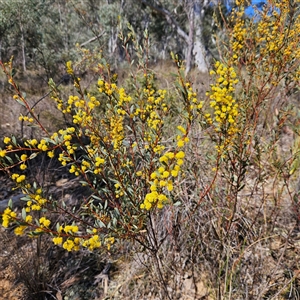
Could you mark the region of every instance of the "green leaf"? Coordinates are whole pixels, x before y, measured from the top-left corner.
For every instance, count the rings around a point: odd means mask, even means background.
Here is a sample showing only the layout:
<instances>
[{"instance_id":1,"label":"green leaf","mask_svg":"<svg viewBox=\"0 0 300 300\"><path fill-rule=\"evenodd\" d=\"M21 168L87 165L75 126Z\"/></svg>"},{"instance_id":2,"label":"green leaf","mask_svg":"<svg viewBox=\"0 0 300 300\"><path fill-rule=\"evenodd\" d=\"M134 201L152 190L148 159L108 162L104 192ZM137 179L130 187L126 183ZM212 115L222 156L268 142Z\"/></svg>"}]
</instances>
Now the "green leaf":
<instances>
[{"instance_id":1,"label":"green leaf","mask_svg":"<svg viewBox=\"0 0 300 300\"><path fill-rule=\"evenodd\" d=\"M40 232L31 232L27 235L34 237L39 236L45 233L42 231Z\"/></svg>"},{"instance_id":2,"label":"green leaf","mask_svg":"<svg viewBox=\"0 0 300 300\"><path fill-rule=\"evenodd\" d=\"M95 195L92 195L91 197L97 200L102 201L102 199Z\"/></svg>"},{"instance_id":3,"label":"green leaf","mask_svg":"<svg viewBox=\"0 0 300 300\"><path fill-rule=\"evenodd\" d=\"M53 140L47 137L44 137L43 140L44 140L48 143L54 142L53 141Z\"/></svg>"},{"instance_id":4,"label":"green leaf","mask_svg":"<svg viewBox=\"0 0 300 300\"><path fill-rule=\"evenodd\" d=\"M183 94L187 94L186 93L185 89L181 86L183 85L181 85L177 82L176 81L175 85Z\"/></svg>"},{"instance_id":5,"label":"green leaf","mask_svg":"<svg viewBox=\"0 0 300 300\"><path fill-rule=\"evenodd\" d=\"M96 219L96 225L101 228L105 228L106 226L102 221L98 219L97 221Z\"/></svg>"},{"instance_id":6,"label":"green leaf","mask_svg":"<svg viewBox=\"0 0 300 300\"><path fill-rule=\"evenodd\" d=\"M11 210L12 208L12 203L13 205L12 199L9 199L7 207L8 206Z\"/></svg>"},{"instance_id":7,"label":"green leaf","mask_svg":"<svg viewBox=\"0 0 300 300\"><path fill-rule=\"evenodd\" d=\"M29 201L33 199L29 198L31 197L27 195L21 198L20 199L20 200L25 201Z\"/></svg>"},{"instance_id":8,"label":"green leaf","mask_svg":"<svg viewBox=\"0 0 300 300\"><path fill-rule=\"evenodd\" d=\"M16 99L17 102L23 106L26 106L24 102L22 100L18 99Z\"/></svg>"},{"instance_id":9,"label":"green leaf","mask_svg":"<svg viewBox=\"0 0 300 300\"><path fill-rule=\"evenodd\" d=\"M133 130L131 126L127 125L125 127L127 128L129 132L133 132Z\"/></svg>"},{"instance_id":10,"label":"green leaf","mask_svg":"<svg viewBox=\"0 0 300 300\"><path fill-rule=\"evenodd\" d=\"M35 158L38 154L37 152L33 153L29 156L29 158L30 160Z\"/></svg>"},{"instance_id":11,"label":"green leaf","mask_svg":"<svg viewBox=\"0 0 300 300\"><path fill-rule=\"evenodd\" d=\"M10 162L8 163L13 164L13 160L10 158L12 157L6 156L6 159Z\"/></svg>"},{"instance_id":12,"label":"green leaf","mask_svg":"<svg viewBox=\"0 0 300 300\"><path fill-rule=\"evenodd\" d=\"M12 142L15 146L17 143L15 136L12 136Z\"/></svg>"},{"instance_id":13,"label":"green leaf","mask_svg":"<svg viewBox=\"0 0 300 300\"><path fill-rule=\"evenodd\" d=\"M22 210L22 217L24 221L26 218L26 211L24 207Z\"/></svg>"},{"instance_id":14,"label":"green leaf","mask_svg":"<svg viewBox=\"0 0 300 300\"><path fill-rule=\"evenodd\" d=\"M17 72L15 68L12 68L11 72L11 76L14 77Z\"/></svg>"},{"instance_id":15,"label":"green leaf","mask_svg":"<svg viewBox=\"0 0 300 300\"><path fill-rule=\"evenodd\" d=\"M184 70L180 69L179 71L181 78L185 78Z\"/></svg>"},{"instance_id":16,"label":"green leaf","mask_svg":"<svg viewBox=\"0 0 300 300\"><path fill-rule=\"evenodd\" d=\"M49 87L53 89L53 88L57 87L56 86L52 78L50 78L48 82Z\"/></svg>"}]
</instances>

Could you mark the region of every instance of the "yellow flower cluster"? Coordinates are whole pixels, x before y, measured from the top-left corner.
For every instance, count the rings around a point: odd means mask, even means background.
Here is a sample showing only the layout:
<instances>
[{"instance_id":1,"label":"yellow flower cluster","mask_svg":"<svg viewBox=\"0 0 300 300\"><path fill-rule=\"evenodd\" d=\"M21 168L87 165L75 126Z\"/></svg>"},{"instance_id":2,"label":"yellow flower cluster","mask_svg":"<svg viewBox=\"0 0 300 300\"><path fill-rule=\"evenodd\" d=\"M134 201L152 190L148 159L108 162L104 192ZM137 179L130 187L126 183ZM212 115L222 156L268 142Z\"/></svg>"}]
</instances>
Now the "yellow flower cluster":
<instances>
[{"instance_id":1,"label":"yellow flower cluster","mask_svg":"<svg viewBox=\"0 0 300 300\"><path fill-rule=\"evenodd\" d=\"M237 11L237 9L233 9L233 12L231 17L231 21L235 23L231 34L231 38L230 41L233 52L233 59L237 59L240 55L239 54L245 45L247 30L245 26L245 22L243 18L244 12L244 7L242 4Z\"/></svg>"},{"instance_id":2,"label":"yellow flower cluster","mask_svg":"<svg viewBox=\"0 0 300 300\"><path fill-rule=\"evenodd\" d=\"M2 226L6 228L8 227L10 222L14 220L16 217L17 216L15 212L13 211L8 207L4 210L4 211L2 215Z\"/></svg>"},{"instance_id":3,"label":"yellow flower cluster","mask_svg":"<svg viewBox=\"0 0 300 300\"><path fill-rule=\"evenodd\" d=\"M109 238L105 238L104 243L106 244L108 251L109 251L111 247L114 243L115 242L115 238L113 237L107 237Z\"/></svg>"},{"instance_id":4,"label":"yellow flower cluster","mask_svg":"<svg viewBox=\"0 0 300 300\"><path fill-rule=\"evenodd\" d=\"M95 158L94 169L94 174L98 174L102 171L101 166L105 163L105 159L101 158L99 156Z\"/></svg>"},{"instance_id":5,"label":"yellow flower cluster","mask_svg":"<svg viewBox=\"0 0 300 300\"><path fill-rule=\"evenodd\" d=\"M74 73L73 69L72 68L72 62L70 61L69 60L66 64L67 72L69 75L73 75Z\"/></svg>"},{"instance_id":6,"label":"yellow flower cluster","mask_svg":"<svg viewBox=\"0 0 300 300\"><path fill-rule=\"evenodd\" d=\"M35 139L28 139L24 144L29 147L36 147L36 146L38 143L39 142Z\"/></svg>"},{"instance_id":7,"label":"yellow flower cluster","mask_svg":"<svg viewBox=\"0 0 300 300\"><path fill-rule=\"evenodd\" d=\"M32 199L27 201L27 205L25 209L26 213L28 213L31 211L37 211L41 210L43 206L47 203L47 199L41 196L42 192L42 191L39 187L35 192L36 193L28 194L28 196ZM43 222L43 219L42 220Z\"/></svg>"},{"instance_id":8,"label":"yellow flower cluster","mask_svg":"<svg viewBox=\"0 0 300 300\"><path fill-rule=\"evenodd\" d=\"M203 106L203 101L199 101L197 97L197 94L193 89L190 83L188 82L184 84L187 91L187 99L189 106L188 108L187 108L190 114L190 119L194 117L193 116L191 113L192 111L196 109L198 113L202 108Z\"/></svg>"},{"instance_id":9,"label":"yellow flower cluster","mask_svg":"<svg viewBox=\"0 0 300 300\"><path fill-rule=\"evenodd\" d=\"M211 86L211 92L206 94L211 98L210 105L214 110L214 116L213 118L216 123L216 131L221 132L229 136L234 135L237 131L237 125L238 105L233 97L233 93L235 90L234 85L238 84L238 79L236 79L236 75L235 71L233 67L227 67L223 64L219 62L216 62L215 67L217 71L211 71L211 74L217 74L218 77L215 84Z\"/></svg>"},{"instance_id":10,"label":"yellow flower cluster","mask_svg":"<svg viewBox=\"0 0 300 300\"><path fill-rule=\"evenodd\" d=\"M69 170L70 173L74 173L75 176L79 176L80 174L79 170L80 170L76 165L72 164Z\"/></svg>"},{"instance_id":11,"label":"yellow flower cluster","mask_svg":"<svg viewBox=\"0 0 300 300\"><path fill-rule=\"evenodd\" d=\"M51 96L51 100L52 99L56 102L56 106L58 110L63 111L61 112L66 113L66 109L64 103L64 101L60 98L59 97L57 94L52 94Z\"/></svg>"},{"instance_id":12,"label":"yellow flower cluster","mask_svg":"<svg viewBox=\"0 0 300 300\"><path fill-rule=\"evenodd\" d=\"M39 220L39 221L41 228L46 227L46 228L50 226L51 222L51 221L46 218L46 217L41 217Z\"/></svg>"},{"instance_id":13,"label":"yellow flower cluster","mask_svg":"<svg viewBox=\"0 0 300 300\"><path fill-rule=\"evenodd\" d=\"M62 230L66 233L70 234L70 233L72 234L77 233L79 229L77 225L66 225L65 227L61 227L60 230Z\"/></svg>"},{"instance_id":14,"label":"yellow flower cluster","mask_svg":"<svg viewBox=\"0 0 300 300\"><path fill-rule=\"evenodd\" d=\"M62 245L62 247L68 251L78 251L82 242L82 238L81 238L74 236L78 231L79 230L77 225L68 225L64 226L60 225L58 229L58 236L53 237L52 242L56 245ZM62 238L61 234L64 231L68 236L68 238L64 241L63 236Z\"/></svg>"},{"instance_id":15,"label":"yellow flower cluster","mask_svg":"<svg viewBox=\"0 0 300 300\"><path fill-rule=\"evenodd\" d=\"M123 189L120 183L117 183L113 186L115 186L115 190L116 198L122 197L124 194Z\"/></svg>"},{"instance_id":16,"label":"yellow flower cluster","mask_svg":"<svg viewBox=\"0 0 300 300\"><path fill-rule=\"evenodd\" d=\"M100 106L100 101L96 99L96 97L91 95L89 92L86 96L86 100L82 99L81 99L77 96L70 95L68 101L67 100L68 105L65 109L65 111L69 113L72 112L72 109L77 110L77 112L73 117L73 121L74 123L78 123L85 122L85 124L92 119L88 116L90 116L90 114L96 107ZM64 109L63 112L64 114Z\"/></svg>"},{"instance_id":17,"label":"yellow flower cluster","mask_svg":"<svg viewBox=\"0 0 300 300\"><path fill-rule=\"evenodd\" d=\"M21 161L25 162L26 161L28 156L26 154L22 154L20 158L21 160Z\"/></svg>"},{"instance_id":18,"label":"yellow flower cluster","mask_svg":"<svg viewBox=\"0 0 300 300\"><path fill-rule=\"evenodd\" d=\"M89 126L92 122L92 117L85 111L81 109L77 109L79 110L73 116L73 123L78 125L84 128L85 126L89 127Z\"/></svg>"},{"instance_id":19,"label":"yellow flower cluster","mask_svg":"<svg viewBox=\"0 0 300 300\"><path fill-rule=\"evenodd\" d=\"M43 139L42 138L37 146L38 149L43 151L47 151L48 149L48 145L46 144L48 144L46 140Z\"/></svg>"},{"instance_id":20,"label":"yellow flower cluster","mask_svg":"<svg viewBox=\"0 0 300 300\"><path fill-rule=\"evenodd\" d=\"M160 89L156 92L155 93L155 89L148 87L150 88L144 89L144 93L147 100L147 104L144 110L142 109L137 109L135 113L135 114L139 114L139 115L142 120L146 118L147 118L147 122L149 127L156 131L160 128L163 123L162 116L160 116L159 112L161 111L166 113L168 109L167 110L167 105L164 101L166 93L166 90L162 90Z\"/></svg>"},{"instance_id":21,"label":"yellow flower cluster","mask_svg":"<svg viewBox=\"0 0 300 300\"><path fill-rule=\"evenodd\" d=\"M87 248L91 251L92 251L97 248L100 248L101 247L101 243L99 235L93 235L92 237L87 240L85 240L82 244L82 246Z\"/></svg>"},{"instance_id":22,"label":"yellow flower cluster","mask_svg":"<svg viewBox=\"0 0 300 300\"><path fill-rule=\"evenodd\" d=\"M11 138L9 137L5 137L3 140L5 145L6 144L12 143L11 142Z\"/></svg>"},{"instance_id":23,"label":"yellow flower cluster","mask_svg":"<svg viewBox=\"0 0 300 300\"><path fill-rule=\"evenodd\" d=\"M110 119L110 123L108 129L108 130L114 149L119 149L121 145L124 138L124 129L123 124L124 118L125 117L116 115L117 116L112 116Z\"/></svg>"},{"instance_id":24,"label":"yellow flower cluster","mask_svg":"<svg viewBox=\"0 0 300 300\"><path fill-rule=\"evenodd\" d=\"M52 240L55 245L61 245L63 242L63 238L60 236L56 236L58 237L54 237Z\"/></svg>"},{"instance_id":25,"label":"yellow flower cluster","mask_svg":"<svg viewBox=\"0 0 300 300\"><path fill-rule=\"evenodd\" d=\"M23 170L24 170L28 167L27 166L25 163L27 159L27 155L26 154L22 154L20 158L20 159L22 162L20 165L20 169Z\"/></svg>"},{"instance_id":26,"label":"yellow flower cluster","mask_svg":"<svg viewBox=\"0 0 300 300\"><path fill-rule=\"evenodd\" d=\"M21 225L17 227L14 229L15 236L16 235L23 235L25 230L27 227L27 225Z\"/></svg>"},{"instance_id":27,"label":"yellow flower cluster","mask_svg":"<svg viewBox=\"0 0 300 300\"><path fill-rule=\"evenodd\" d=\"M76 149L77 151L77 146L73 144L72 143L73 133L75 132L75 128L73 127L69 127L64 130L62 129L57 132L54 132L51 137L52 143L57 144L62 144L65 146L65 150L61 153L60 152L58 160L61 162L62 166L66 166L68 162L72 161L71 157L75 152ZM54 156L54 150L52 150L47 152L47 155L51 158L55 157Z\"/></svg>"},{"instance_id":28,"label":"yellow flower cluster","mask_svg":"<svg viewBox=\"0 0 300 300\"><path fill-rule=\"evenodd\" d=\"M169 202L169 200L165 193L173 191L173 181L178 175L181 169L185 155L184 151L180 151L176 153L170 151L161 156L159 160L161 164L160 165L157 170L151 173L150 178L151 180L150 193L146 194L144 201L140 206L141 209L149 210L154 207L156 207L160 209L164 207L165 204Z\"/></svg>"},{"instance_id":29,"label":"yellow flower cluster","mask_svg":"<svg viewBox=\"0 0 300 300\"><path fill-rule=\"evenodd\" d=\"M88 99L87 104L88 108L89 106L90 112L96 107L100 106L100 101L95 98L97 97L93 96L91 96L88 92L87 97Z\"/></svg>"},{"instance_id":30,"label":"yellow flower cluster","mask_svg":"<svg viewBox=\"0 0 300 300\"><path fill-rule=\"evenodd\" d=\"M114 83L105 82L104 80L100 79L98 81L98 89L100 93L105 93L106 95L111 96L113 93L118 91L118 88L116 84Z\"/></svg>"},{"instance_id":31,"label":"yellow flower cluster","mask_svg":"<svg viewBox=\"0 0 300 300\"><path fill-rule=\"evenodd\" d=\"M0 147L0 157L5 157L7 153L6 150L2 150Z\"/></svg>"},{"instance_id":32,"label":"yellow flower cluster","mask_svg":"<svg viewBox=\"0 0 300 300\"><path fill-rule=\"evenodd\" d=\"M165 150L165 146L164 145L160 145L159 143L153 147L153 149L154 153L161 154L163 150L164 151ZM145 149L148 149L149 147L149 145L145 145Z\"/></svg>"},{"instance_id":33,"label":"yellow flower cluster","mask_svg":"<svg viewBox=\"0 0 300 300\"><path fill-rule=\"evenodd\" d=\"M54 158L55 154L54 155L54 150L50 150L52 151L48 151L47 154L49 158Z\"/></svg>"},{"instance_id":34,"label":"yellow flower cluster","mask_svg":"<svg viewBox=\"0 0 300 300\"><path fill-rule=\"evenodd\" d=\"M26 121L30 123L33 123L34 121L35 120L31 117L20 115L19 117L19 121Z\"/></svg>"},{"instance_id":35,"label":"yellow flower cluster","mask_svg":"<svg viewBox=\"0 0 300 300\"><path fill-rule=\"evenodd\" d=\"M74 234L78 233L79 229L77 225L68 225L64 226L60 225L58 229L58 236L53 237L52 242L56 245L62 245L62 247L68 251L77 251L80 249L80 245L82 244L83 239L78 237L74 236ZM68 238L64 241L64 238L60 234L64 231L67 236L68 234Z\"/></svg>"},{"instance_id":36,"label":"yellow flower cluster","mask_svg":"<svg viewBox=\"0 0 300 300\"><path fill-rule=\"evenodd\" d=\"M63 244L63 248L70 252L71 251L78 251L80 247L80 245L81 239L77 237L73 238L68 238ZM56 244L62 244L62 240L62 239L58 237L59 238L53 238L53 242Z\"/></svg>"},{"instance_id":37,"label":"yellow flower cluster","mask_svg":"<svg viewBox=\"0 0 300 300\"><path fill-rule=\"evenodd\" d=\"M177 140L177 147L180 148L184 147L185 144L189 142L189 138L187 137L187 133L186 129L185 129L181 126L177 126L178 131L179 129L180 134L178 134L176 138Z\"/></svg>"},{"instance_id":38,"label":"yellow flower cluster","mask_svg":"<svg viewBox=\"0 0 300 300\"><path fill-rule=\"evenodd\" d=\"M21 182L25 181L26 177L25 175L20 175L16 173L15 173L13 174L12 174L11 178L18 183L23 183Z\"/></svg>"},{"instance_id":39,"label":"yellow flower cluster","mask_svg":"<svg viewBox=\"0 0 300 300\"><path fill-rule=\"evenodd\" d=\"M124 103L128 103L132 101L132 98L126 94L126 92L124 88L120 88L118 91L119 97L118 106L121 107L122 107Z\"/></svg>"}]
</instances>

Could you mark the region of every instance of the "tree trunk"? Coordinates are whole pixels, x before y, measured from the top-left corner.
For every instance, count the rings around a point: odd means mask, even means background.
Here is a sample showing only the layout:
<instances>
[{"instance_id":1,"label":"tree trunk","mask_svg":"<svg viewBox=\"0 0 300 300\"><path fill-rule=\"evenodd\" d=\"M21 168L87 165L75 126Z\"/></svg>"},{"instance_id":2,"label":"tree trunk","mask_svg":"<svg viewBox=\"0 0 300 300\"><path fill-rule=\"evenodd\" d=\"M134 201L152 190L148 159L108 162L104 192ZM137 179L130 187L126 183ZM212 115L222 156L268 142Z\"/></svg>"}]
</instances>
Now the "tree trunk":
<instances>
[{"instance_id":1,"label":"tree trunk","mask_svg":"<svg viewBox=\"0 0 300 300\"><path fill-rule=\"evenodd\" d=\"M20 23L21 39L21 45L22 57L22 61L23 71L26 72L26 60L25 45L25 41L23 29L21 22Z\"/></svg>"},{"instance_id":2,"label":"tree trunk","mask_svg":"<svg viewBox=\"0 0 300 300\"><path fill-rule=\"evenodd\" d=\"M185 74L187 75L190 71L192 67L193 63L193 56L194 38L194 10L195 9L191 8L189 14L189 33L188 38L186 51L185 55L186 67Z\"/></svg>"},{"instance_id":3,"label":"tree trunk","mask_svg":"<svg viewBox=\"0 0 300 300\"><path fill-rule=\"evenodd\" d=\"M198 26L195 33L195 37L193 49L193 52L195 63L200 72L205 73L208 71L208 65L205 58L205 50L201 38L202 40L202 34L201 27Z\"/></svg>"},{"instance_id":4,"label":"tree trunk","mask_svg":"<svg viewBox=\"0 0 300 300\"><path fill-rule=\"evenodd\" d=\"M194 6L194 25L195 29L194 36L193 49L193 53L194 61L198 68L200 72L204 73L208 72L208 65L205 58L205 50L202 39L202 13L201 8L200 1L196 1L195 5ZM201 4L204 6L205 4L206 3Z\"/></svg>"}]
</instances>

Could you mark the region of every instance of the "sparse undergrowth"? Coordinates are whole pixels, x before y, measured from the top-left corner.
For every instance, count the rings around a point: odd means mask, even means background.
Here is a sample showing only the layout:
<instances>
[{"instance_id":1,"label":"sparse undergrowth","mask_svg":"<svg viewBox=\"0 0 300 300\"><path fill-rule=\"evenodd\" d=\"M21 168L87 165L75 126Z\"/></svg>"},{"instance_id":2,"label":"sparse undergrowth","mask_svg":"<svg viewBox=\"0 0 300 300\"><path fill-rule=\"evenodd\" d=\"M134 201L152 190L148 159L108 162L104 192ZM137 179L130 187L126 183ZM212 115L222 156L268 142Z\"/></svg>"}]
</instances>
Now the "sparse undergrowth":
<instances>
[{"instance_id":1,"label":"sparse undergrowth","mask_svg":"<svg viewBox=\"0 0 300 300\"><path fill-rule=\"evenodd\" d=\"M149 39L145 31L143 48L138 45L133 30L123 39L125 48L131 40L140 60L136 72L120 85L117 78L103 57L98 63L99 78L93 88L85 89L73 69L71 61L67 63L67 72L72 78L77 93L65 98L53 81L49 82L54 102L66 121L66 127L54 132L45 127L16 84L12 75L12 61L1 65L15 91L13 98L28 110L28 115L20 115L20 120L36 127L42 138L32 138L20 143L13 137L4 137L4 146L0 151L1 167L24 195L24 208L15 212L10 202L2 215L3 227L15 226L14 231L17 235L27 234L53 249L60 246L72 254L79 251L83 260L91 252L116 258L114 275L105 294L111 299L299 299L299 188L297 178L299 171L299 115L294 106L300 79L299 1L292 7L289 1L270 1L254 20L245 20L243 6L239 0L238 5L226 22L227 39L219 42L220 60L215 62L211 71L212 83L204 99L200 99L192 83L184 75L181 62L173 55L178 70L169 90L159 88L147 60ZM29 163L43 156L56 161L90 192L69 205L65 199L54 197L43 181L28 173ZM124 262L127 254L131 257L132 270ZM52 283L52 296L57 297L58 288ZM90 58L90 53L85 51L83 62ZM49 246L49 236L56 246ZM113 285L118 277L120 283Z\"/></svg>"}]
</instances>

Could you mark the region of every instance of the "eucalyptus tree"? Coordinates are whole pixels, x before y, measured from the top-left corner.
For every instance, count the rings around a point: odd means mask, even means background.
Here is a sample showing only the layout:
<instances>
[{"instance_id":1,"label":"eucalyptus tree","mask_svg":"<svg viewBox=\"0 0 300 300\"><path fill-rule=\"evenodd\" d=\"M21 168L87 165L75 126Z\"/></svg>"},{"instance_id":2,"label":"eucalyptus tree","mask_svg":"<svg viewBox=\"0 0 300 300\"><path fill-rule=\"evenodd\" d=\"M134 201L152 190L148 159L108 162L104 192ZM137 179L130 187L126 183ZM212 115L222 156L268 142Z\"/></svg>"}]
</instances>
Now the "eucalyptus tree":
<instances>
[{"instance_id":1,"label":"eucalyptus tree","mask_svg":"<svg viewBox=\"0 0 300 300\"><path fill-rule=\"evenodd\" d=\"M23 70L26 71L27 67L27 59L30 51L37 42L40 37L39 29L41 25L42 10L47 2L48 1L30 0L0 0L0 13L1 19L2 39L6 41L10 51L7 51L8 54L17 54L18 57L21 52L20 58L21 58ZM5 22L9 22L6 25Z\"/></svg>"},{"instance_id":2,"label":"eucalyptus tree","mask_svg":"<svg viewBox=\"0 0 300 300\"><path fill-rule=\"evenodd\" d=\"M32 69L45 72L48 78L53 76L57 71L60 65L64 65L67 60L74 58L76 52L75 47L76 43L80 43L86 39L89 35L88 29L74 8L75 7L73 1L57 0L0 0L0 51L2 60L7 60L13 55L16 63L22 66L23 71L27 70L28 66Z\"/></svg>"},{"instance_id":3,"label":"eucalyptus tree","mask_svg":"<svg viewBox=\"0 0 300 300\"><path fill-rule=\"evenodd\" d=\"M182 39L184 46L184 52L186 64L186 73L188 73L194 62L201 72L207 72L208 68L205 45L204 46L202 31L203 24L203 19L205 15L205 11L212 5L216 6L218 1L198 0L176 0L172 1L166 0L139 0L140 3L150 8L158 14L172 27L174 34Z\"/></svg>"},{"instance_id":4,"label":"eucalyptus tree","mask_svg":"<svg viewBox=\"0 0 300 300\"><path fill-rule=\"evenodd\" d=\"M9 31L14 24L14 22L12 18L10 17L10 13L4 5L2 5L2 1L0 1L1 8L0 11L0 61L2 58L2 52L4 52L4 45L6 44L7 47L7 41L6 36Z\"/></svg>"}]
</instances>

